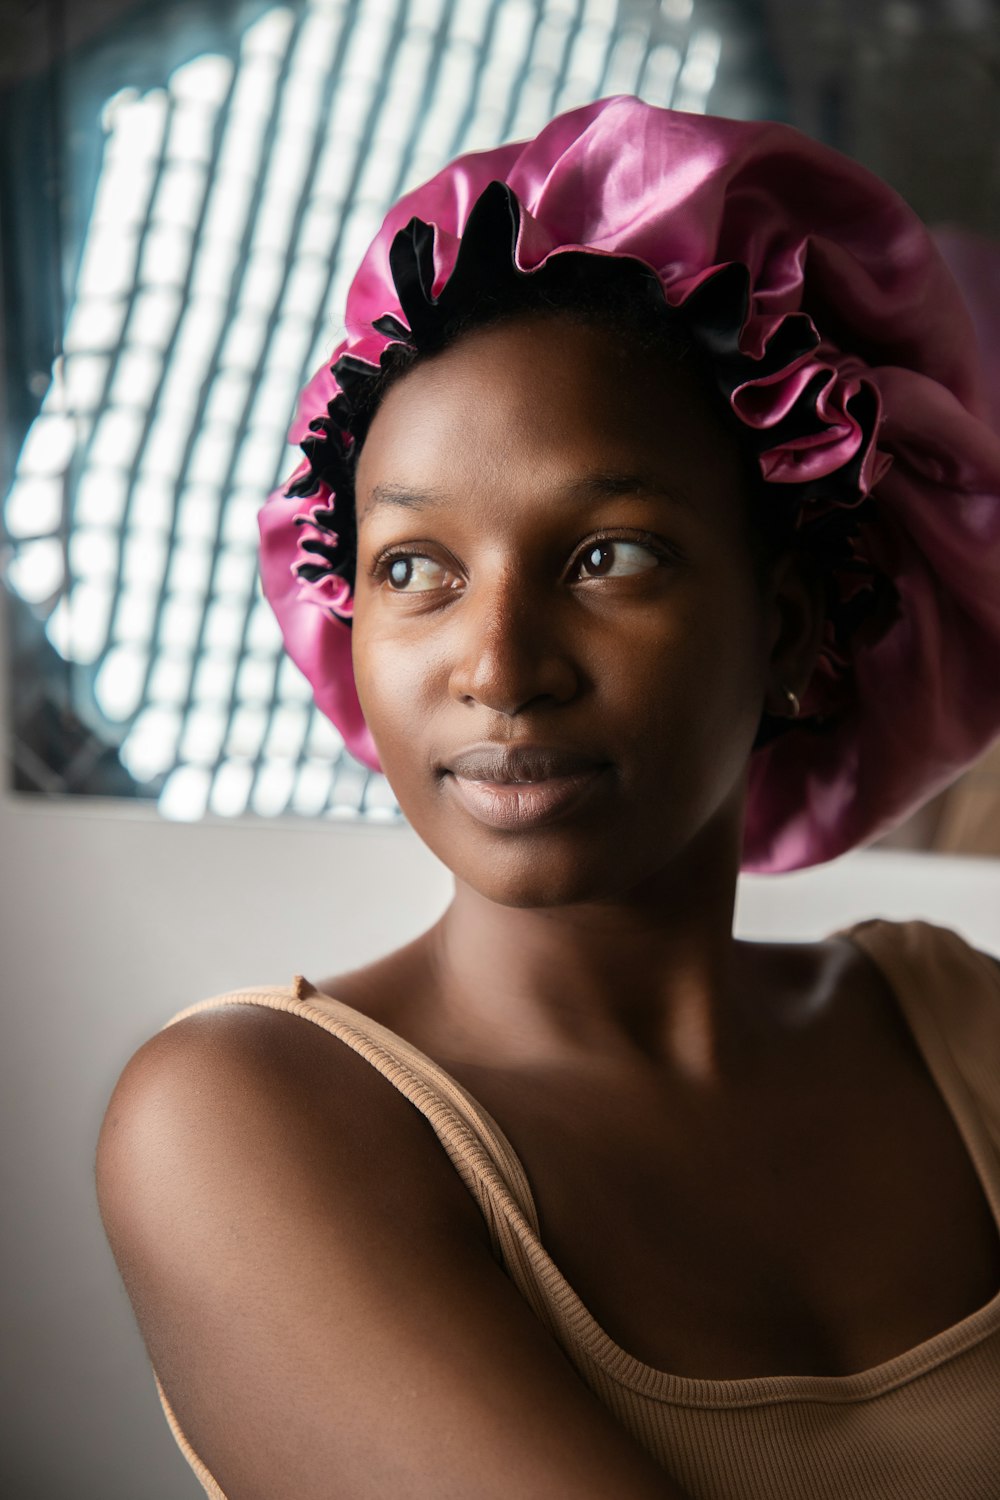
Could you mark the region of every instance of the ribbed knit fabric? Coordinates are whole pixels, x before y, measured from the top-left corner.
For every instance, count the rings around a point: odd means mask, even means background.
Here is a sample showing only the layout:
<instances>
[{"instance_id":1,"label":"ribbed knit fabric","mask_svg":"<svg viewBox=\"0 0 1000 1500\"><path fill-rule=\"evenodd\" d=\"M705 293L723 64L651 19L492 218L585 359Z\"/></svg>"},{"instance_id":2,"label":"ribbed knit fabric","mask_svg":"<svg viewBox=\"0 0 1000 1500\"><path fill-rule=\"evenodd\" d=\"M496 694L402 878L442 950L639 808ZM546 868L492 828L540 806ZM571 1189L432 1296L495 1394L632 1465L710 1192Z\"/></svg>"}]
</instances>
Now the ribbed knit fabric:
<instances>
[{"instance_id":1,"label":"ribbed knit fabric","mask_svg":"<svg viewBox=\"0 0 1000 1500\"><path fill-rule=\"evenodd\" d=\"M695 1500L997 1500L1000 1495L1000 1290L986 1306L922 1344L872 1369L843 1377L780 1376L729 1380L687 1378L652 1369L627 1353L603 1333L540 1243L537 1215L524 1169L496 1122L459 1084L424 1054L387 1029L296 977L291 986L226 993L185 1009L166 1024L215 1006L250 1004L290 1012L336 1036L375 1067L427 1118L487 1222L495 1251L514 1283L598 1398ZM1000 1232L1000 969L951 930L922 921L892 922L876 919L838 930L865 950L883 972L969 1152ZM211 1499L226 1497L187 1442L157 1380L157 1391L175 1438Z\"/></svg>"}]
</instances>

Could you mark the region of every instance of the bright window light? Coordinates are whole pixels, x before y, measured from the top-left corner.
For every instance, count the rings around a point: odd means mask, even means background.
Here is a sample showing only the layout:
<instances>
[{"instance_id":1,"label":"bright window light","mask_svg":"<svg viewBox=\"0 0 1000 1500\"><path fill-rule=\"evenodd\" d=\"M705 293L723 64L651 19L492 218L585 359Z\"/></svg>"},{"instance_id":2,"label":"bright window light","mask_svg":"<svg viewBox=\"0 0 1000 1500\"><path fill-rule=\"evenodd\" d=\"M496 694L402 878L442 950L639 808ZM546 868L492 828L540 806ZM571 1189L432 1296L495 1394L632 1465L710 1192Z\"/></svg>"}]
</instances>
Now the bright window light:
<instances>
[{"instance_id":1,"label":"bright window light","mask_svg":"<svg viewBox=\"0 0 1000 1500\"><path fill-rule=\"evenodd\" d=\"M662 13L667 20L678 25L683 25L691 19L693 5L693 0L661 0L660 8Z\"/></svg>"},{"instance_id":2,"label":"bright window light","mask_svg":"<svg viewBox=\"0 0 1000 1500\"><path fill-rule=\"evenodd\" d=\"M248 650L267 657L276 656L280 649L281 637L274 615L264 598L257 598L249 615L247 624L246 645Z\"/></svg>"},{"instance_id":3,"label":"bright window light","mask_svg":"<svg viewBox=\"0 0 1000 1500\"><path fill-rule=\"evenodd\" d=\"M76 527L70 536L68 549L70 572L75 578L114 578L117 569L120 547L119 537L113 532L100 528L90 527L86 528Z\"/></svg>"},{"instance_id":4,"label":"bright window light","mask_svg":"<svg viewBox=\"0 0 1000 1500\"><path fill-rule=\"evenodd\" d=\"M197 483L207 485L221 484L226 478L233 452L234 436L232 427L217 425L205 426L196 438L191 456L189 470L190 478Z\"/></svg>"},{"instance_id":5,"label":"bright window light","mask_svg":"<svg viewBox=\"0 0 1000 1500\"><path fill-rule=\"evenodd\" d=\"M276 653L278 661L278 682L280 695L283 700L297 700L311 705L313 695L309 683L289 656L282 654L278 655L280 648L280 637L276 644Z\"/></svg>"},{"instance_id":6,"label":"bright window light","mask_svg":"<svg viewBox=\"0 0 1000 1500\"><path fill-rule=\"evenodd\" d=\"M420 26L432 33L436 31L441 21L445 6L447 0L412 0L409 9L409 17L411 26L416 27Z\"/></svg>"},{"instance_id":7,"label":"bright window light","mask_svg":"<svg viewBox=\"0 0 1000 1500\"><path fill-rule=\"evenodd\" d=\"M122 226L109 224L97 227L89 236L82 261L79 286L81 296L88 298L113 298L126 295L133 284L138 242L137 233L122 233Z\"/></svg>"},{"instance_id":8,"label":"bright window light","mask_svg":"<svg viewBox=\"0 0 1000 1500\"><path fill-rule=\"evenodd\" d=\"M178 225L160 223L152 226L145 241L139 267L138 279L141 285L153 287L183 286L191 258L193 243L190 231Z\"/></svg>"},{"instance_id":9,"label":"bright window light","mask_svg":"<svg viewBox=\"0 0 1000 1500\"><path fill-rule=\"evenodd\" d=\"M46 623L46 633L53 646L66 658L88 666L98 659L107 644L109 624L114 601L114 592L109 582L89 583L77 583L68 595L64 594Z\"/></svg>"},{"instance_id":10,"label":"bright window light","mask_svg":"<svg viewBox=\"0 0 1000 1500\"><path fill-rule=\"evenodd\" d=\"M189 483L179 498L177 506L176 535L183 540L215 546L220 499L217 488Z\"/></svg>"},{"instance_id":11,"label":"bright window light","mask_svg":"<svg viewBox=\"0 0 1000 1500\"><path fill-rule=\"evenodd\" d=\"M76 424L71 417L63 415L40 415L33 423L24 442L17 466L19 476L44 476L61 475L66 470L75 448L77 432Z\"/></svg>"},{"instance_id":12,"label":"bright window light","mask_svg":"<svg viewBox=\"0 0 1000 1500\"><path fill-rule=\"evenodd\" d=\"M214 585L217 595L224 597L239 598L249 597L257 578L257 560L255 552L249 549L245 551L227 550L216 558L214 578Z\"/></svg>"},{"instance_id":13,"label":"bright window light","mask_svg":"<svg viewBox=\"0 0 1000 1500\"><path fill-rule=\"evenodd\" d=\"M205 192L206 176L204 169L187 162L181 162L166 168L160 180L154 206L154 213L158 221L194 232L197 225Z\"/></svg>"},{"instance_id":14,"label":"bright window light","mask_svg":"<svg viewBox=\"0 0 1000 1500\"><path fill-rule=\"evenodd\" d=\"M332 782L332 766L327 762L310 760L300 767L297 774L291 800L292 810L301 815L315 817L322 813L327 803Z\"/></svg>"},{"instance_id":15,"label":"bright window light","mask_svg":"<svg viewBox=\"0 0 1000 1500\"><path fill-rule=\"evenodd\" d=\"M218 374L212 382L208 397L206 419L211 422L235 426L243 417L249 392L251 387L248 374L226 370Z\"/></svg>"},{"instance_id":16,"label":"bright window light","mask_svg":"<svg viewBox=\"0 0 1000 1500\"><path fill-rule=\"evenodd\" d=\"M642 94L649 102L661 104L673 97L681 65L681 55L677 48L664 44L653 48L649 54L642 79Z\"/></svg>"},{"instance_id":17,"label":"bright window light","mask_svg":"<svg viewBox=\"0 0 1000 1500\"><path fill-rule=\"evenodd\" d=\"M205 768L182 764L168 776L157 802L158 809L162 816L169 820L180 821L197 821L205 815L212 775Z\"/></svg>"},{"instance_id":18,"label":"bright window light","mask_svg":"<svg viewBox=\"0 0 1000 1500\"><path fill-rule=\"evenodd\" d=\"M12 540L45 536L57 530L60 524L63 508L63 480L56 475L40 478L20 478L15 481L7 497L4 510L4 527Z\"/></svg>"},{"instance_id":19,"label":"bright window light","mask_svg":"<svg viewBox=\"0 0 1000 1500\"><path fill-rule=\"evenodd\" d=\"M240 278L239 293L241 307L257 307L267 314L274 308L282 283L285 271L285 261L281 255L267 249L256 249L249 258Z\"/></svg>"},{"instance_id":20,"label":"bright window light","mask_svg":"<svg viewBox=\"0 0 1000 1500\"><path fill-rule=\"evenodd\" d=\"M241 545L246 549L256 549L259 539L258 515L261 504L259 490L229 492L223 513L222 538L224 546Z\"/></svg>"},{"instance_id":21,"label":"bright window light","mask_svg":"<svg viewBox=\"0 0 1000 1500\"><path fill-rule=\"evenodd\" d=\"M150 677L149 695L153 700L166 704L180 705L186 702L190 686L192 665L190 655L169 654L161 651L158 655Z\"/></svg>"},{"instance_id":22,"label":"bright window light","mask_svg":"<svg viewBox=\"0 0 1000 1500\"><path fill-rule=\"evenodd\" d=\"M176 291L162 287L149 287L139 292L134 301L127 329L127 337L130 343L155 348L164 348L173 336L181 306L181 297Z\"/></svg>"},{"instance_id":23,"label":"bright window light","mask_svg":"<svg viewBox=\"0 0 1000 1500\"><path fill-rule=\"evenodd\" d=\"M369 778L369 773L359 764L345 760L339 763L331 795L331 816L355 816Z\"/></svg>"},{"instance_id":24,"label":"bright window light","mask_svg":"<svg viewBox=\"0 0 1000 1500\"><path fill-rule=\"evenodd\" d=\"M122 298L103 297L99 298L80 298L70 311L63 343L64 350L68 353L76 351L87 353L112 349L119 343L128 307L127 302Z\"/></svg>"},{"instance_id":25,"label":"bright window light","mask_svg":"<svg viewBox=\"0 0 1000 1500\"><path fill-rule=\"evenodd\" d=\"M63 547L57 538L47 538L24 542L8 566L8 578L12 586L21 597L30 603L41 604L53 598L63 585L65 578Z\"/></svg>"},{"instance_id":26,"label":"bright window light","mask_svg":"<svg viewBox=\"0 0 1000 1500\"><path fill-rule=\"evenodd\" d=\"M251 804L255 812L263 816L276 816L284 812L288 805L295 781L295 763L287 760L269 760L260 768L251 796Z\"/></svg>"},{"instance_id":27,"label":"bright window light","mask_svg":"<svg viewBox=\"0 0 1000 1500\"><path fill-rule=\"evenodd\" d=\"M716 31L704 30L693 35L688 48L678 82L676 107L693 112L703 112L716 78L721 49L721 37Z\"/></svg>"},{"instance_id":28,"label":"bright window light","mask_svg":"<svg viewBox=\"0 0 1000 1500\"><path fill-rule=\"evenodd\" d=\"M128 405L137 407L145 411L151 406L163 367L162 359L151 350L125 347L119 355L110 394L111 401L119 406ZM99 363L107 367L108 360L98 361L91 358L90 363L95 366ZM67 362L68 372L78 363L78 358ZM67 375L68 388L72 393L73 385L72 374ZM74 400L74 409L78 409Z\"/></svg>"},{"instance_id":29,"label":"bright window light","mask_svg":"<svg viewBox=\"0 0 1000 1500\"><path fill-rule=\"evenodd\" d=\"M212 767L217 761L225 738L227 724L225 715L215 705L195 707L187 716L180 744L180 757L187 761Z\"/></svg>"},{"instance_id":30,"label":"bright window light","mask_svg":"<svg viewBox=\"0 0 1000 1500\"><path fill-rule=\"evenodd\" d=\"M295 13L289 8L276 8L266 13L248 27L244 34L243 51L247 57L280 59L286 51L295 24Z\"/></svg>"},{"instance_id":31,"label":"bright window light","mask_svg":"<svg viewBox=\"0 0 1000 1500\"><path fill-rule=\"evenodd\" d=\"M131 89L118 96L124 100L111 114L110 121L109 163L117 167L127 162L133 165L156 159L161 152L168 115L169 106L166 90L154 89L140 98Z\"/></svg>"},{"instance_id":32,"label":"bright window light","mask_svg":"<svg viewBox=\"0 0 1000 1500\"><path fill-rule=\"evenodd\" d=\"M128 520L130 530L149 532L165 531L170 527L175 507L175 497L173 488L169 481L154 474L145 474L139 478L132 489Z\"/></svg>"},{"instance_id":33,"label":"bright window light","mask_svg":"<svg viewBox=\"0 0 1000 1500\"><path fill-rule=\"evenodd\" d=\"M132 725L119 751L123 765L140 782L149 781L167 772L175 763L182 721L180 714L174 710L158 706L151 706L142 710Z\"/></svg>"},{"instance_id":34,"label":"bright window light","mask_svg":"<svg viewBox=\"0 0 1000 1500\"><path fill-rule=\"evenodd\" d=\"M213 780L209 800L209 808L214 814L227 817L237 816L245 812L254 776L254 766L248 761L226 760L218 767Z\"/></svg>"},{"instance_id":35,"label":"bright window light","mask_svg":"<svg viewBox=\"0 0 1000 1500\"><path fill-rule=\"evenodd\" d=\"M286 704L277 708L273 715L265 746L266 754L270 757L297 757L302 749L309 717L308 710L301 704Z\"/></svg>"},{"instance_id":36,"label":"bright window light","mask_svg":"<svg viewBox=\"0 0 1000 1500\"><path fill-rule=\"evenodd\" d=\"M240 665L237 684L237 695L242 702L270 703L273 693L275 674L275 660L249 656Z\"/></svg>"},{"instance_id":37,"label":"bright window light","mask_svg":"<svg viewBox=\"0 0 1000 1500\"><path fill-rule=\"evenodd\" d=\"M139 461L139 469L143 476L158 476L165 480L177 478L182 461L189 429L190 412L185 407L179 408L168 403L172 392L175 400L192 396L185 388L184 383L178 376L176 387L166 386L157 415L143 445Z\"/></svg>"},{"instance_id":38,"label":"bright window light","mask_svg":"<svg viewBox=\"0 0 1000 1500\"><path fill-rule=\"evenodd\" d=\"M110 467L117 464L130 467L136 460L143 435L144 424L141 413L135 409L110 406L98 418L90 453L91 461L100 467Z\"/></svg>"},{"instance_id":39,"label":"bright window light","mask_svg":"<svg viewBox=\"0 0 1000 1500\"><path fill-rule=\"evenodd\" d=\"M146 644L153 635L158 603L157 596L148 589L131 587L125 589L119 594L113 622L113 631L116 639L137 644Z\"/></svg>"},{"instance_id":40,"label":"bright window light","mask_svg":"<svg viewBox=\"0 0 1000 1500\"><path fill-rule=\"evenodd\" d=\"M168 84L170 92L175 98L186 103L217 109L224 101L233 75L233 66L229 59L220 55L204 54L179 67L171 74Z\"/></svg>"},{"instance_id":41,"label":"bright window light","mask_svg":"<svg viewBox=\"0 0 1000 1500\"><path fill-rule=\"evenodd\" d=\"M177 653L189 654L194 651L197 643L201 617L201 613L195 600L184 593L175 593L168 596L164 605L159 630L159 639L161 644Z\"/></svg>"},{"instance_id":42,"label":"bright window light","mask_svg":"<svg viewBox=\"0 0 1000 1500\"><path fill-rule=\"evenodd\" d=\"M162 582L168 551L167 541L163 534L144 528L138 531L129 525L123 549L123 575L128 584L148 587L157 586Z\"/></svg>"},{"instance_id":43,"label":"bright window light","mask_svg":"<svg viewBox=\"0 0 1000 1500\"><path fill-rule=\"evenodd\" d=\"M457 152L534 134L554 112L607 93L641 91L655 102L703 110L715 81L721 49L719 33L695 25L691 0L621 6L611 0L300 0L268 9L243 31L231 55L202 54L177 67L162 88L118 88L103 107L104 157L53 381L23 445L4 509L11 585L47 617L48 636L63 658L93 665L97 708L123 730L120 761L139 782L162 784L158 806L169 817L282 813L394 819L400 815L389 786L348 757L341 736L314 706L310 685L282 650L279 627L261 592L257 566L258 514L266 495L302 458L285 438L298 389L338 341L347 286L389 203Z\"/></svg>"},{"instance_id":44,"label":"bright window light","mask_svg":"<svg viewBox=\"0 0 1000 1500\"><path fill-rule=\"evenodd\" d=\"M77 484L73 506L73 519L75 524L114 527L119 526L125 514L129 488L128 473L120 468L103 468L89 465Z\"/></svg>"},{"instance_id":45,"label":"bright window light","mask_svg":"<svg viewBox=\"0 0 1000 1500\"><path fill-rule=\"evenodd\" d=\"M227 599L215 599L206 612L204 639L206 647L222 652L237 653L241 643L244 619L244 609Z\"/></svg>"},{"instance_id":46,"label":"bright window light","mask_svg":"<svg viewBox=\"0 0 1000 1500\"><path fill-rule=\"evenodd\" d=\"M269 714L264 708L253 705L245 704L238 706L231 718L226 746L227 753L234 756L245 757L256 757L260 751L269 722Z\"/></svg>"},{"instance_id":47,"label":"bright window light","mask_svg":"<svg viewBox=\"0 0 1000 1500\"><path fill-rule=\"evenodd\" d=\"M267 334L267 316L263 313L241 307L239 317L231 323L226 333L221 354L221 363L225 366L254 371L258 365Z\"/></svg>"},{"instance_id":48,"label":"bright window light","mask_svg":"<svg viewBox=\"0 0 1000 1500\"><path fill-rule=\"evenodd\" d=\"M196 617L200 620L202 610L201 601L207 590L213 567L213 558L211 548L201 543L183 542L173 547L167 578L168 585L179 594L198 600Z\"/></svg>"},{"instance_id":49,"label":"bright window light","mask_svg":"<svg viewBox=\"0 0 1000 1500\"><path fill-rule=\"evenodd\" d=\"M344 748L343 740L335 726L321 714L316 713L311 720L307 742L308 753L316 758L333 762L339 757Z\"/></svg>"},{"instance_id":50,"label":"bright window light","mask_svg":"<svg viewBox=\"0 0 1000 1500\"><path fill-rule=\"evenodd\" d=\"M213 653L204 656L199 660L194 681L193 698L204 704L216 705L228 701L236 674L236 658L230 654ZM220 736L220 748L224 736Z\"/></svg>"},{"instance_id":51,"label":"bright window light","mask_svg":"<svg viewBox=\"0 0 1000 1500\"><path fill-rule=\"evenodd\" d=\"M148 655L137 643L122 643L111 648L105 657L95 679L94 689L97 705L109 720L116 722L128 721L140 708L148 663Z\"/></svg>"},{"instance_id":52,"label":"bright window light","mask_svg":"<svg viewBox=\"0 0 1000 1500\"><path fill-rule=\"evenodd\" d=\"M646 36L639 31L632 30L621 33L615 41L602 87L605 94L633 93L636 89L645 60L648 43Z\"/></svg>"}]
</instances>

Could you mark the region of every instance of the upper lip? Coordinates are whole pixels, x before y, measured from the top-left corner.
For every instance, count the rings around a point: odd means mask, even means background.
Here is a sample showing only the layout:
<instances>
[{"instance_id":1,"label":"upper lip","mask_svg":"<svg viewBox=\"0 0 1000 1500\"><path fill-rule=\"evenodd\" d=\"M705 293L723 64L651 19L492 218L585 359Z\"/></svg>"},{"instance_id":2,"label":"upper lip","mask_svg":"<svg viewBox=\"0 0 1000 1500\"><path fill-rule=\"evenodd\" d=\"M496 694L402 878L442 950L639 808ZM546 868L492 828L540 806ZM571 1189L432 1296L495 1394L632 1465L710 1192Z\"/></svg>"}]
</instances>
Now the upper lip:
<instances>
[{"instance_id":1,"label":"upper lip","mask_svg":"<svg viewBox=\"0 0 1000 1500\"><path fill-rule=\"evenodd\" d=\"M598 768L606 763L594 755L566 748L531 745L514 746L491 743L482 743L465 748L449 758L442 769L467 780L495 783L531 782L574 775Z\"/></svg>"}]
</instances>

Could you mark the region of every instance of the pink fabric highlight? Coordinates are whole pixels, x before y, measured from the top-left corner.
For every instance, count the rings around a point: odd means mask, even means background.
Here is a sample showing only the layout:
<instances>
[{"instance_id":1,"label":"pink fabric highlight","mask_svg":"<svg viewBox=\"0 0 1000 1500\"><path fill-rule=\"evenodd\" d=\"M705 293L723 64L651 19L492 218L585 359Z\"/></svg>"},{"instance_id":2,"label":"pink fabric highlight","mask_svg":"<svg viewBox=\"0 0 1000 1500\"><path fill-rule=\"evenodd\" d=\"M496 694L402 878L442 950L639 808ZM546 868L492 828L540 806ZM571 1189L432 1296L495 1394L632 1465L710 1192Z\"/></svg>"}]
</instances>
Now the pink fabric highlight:
<instances>
[{"instance_id":1,"label":"pink fabric highlight","mask_svg":"<svg viewBox=\"0 0 1000 1500\"><path fill-rule=\"evenodd\" d=\"M569 112L550 123L535 139L461 157L391 208L348 290L345 337L303 391L289 438L299 443L338 389L329 367L344 351L375 366L389 339L373 330L372 320L400 310L387 259L393 237L414 215L435 226L435 294L446 284L470 209L491 180L507 181L523 208L515 261L526 272L568 249L640 258L656 272L671 304L681 304L719 268L736 261L749 268L752 296L741 338L742 351L759 360L788 317L805 314L821 338L814 351L736 389L731 403L740 420L764 432L786 415L819 371L824 379L817 409L824 427L764 452L761 471L775 485L828 475L859 456L864 435L849 406L866 386L878 397L877 433L861 457L859 499L874 488L880 521L864 530L864 553L892 577L902 594L902 616L879 641L852 638L850 676L837 675L835 655L822 659L802 699L803 714L839 715L824 733L790 732L754 753L751 762L742 869L776 873L827 861L887 830L957 775L1000 734L1000 452L970 318L954 281L925 226L896 193L856 163L783 125L683 114L618 96ZM261 576L290 654L312 684L318 707L337 725L352 753L374 768L378 757L356 698L350 657L349 598L336 581L309 584L294 573L311 526L293 522L321 505L336 512L336 497L291 498L276 491L261 510Z\"/></svg>"}]
</instances>

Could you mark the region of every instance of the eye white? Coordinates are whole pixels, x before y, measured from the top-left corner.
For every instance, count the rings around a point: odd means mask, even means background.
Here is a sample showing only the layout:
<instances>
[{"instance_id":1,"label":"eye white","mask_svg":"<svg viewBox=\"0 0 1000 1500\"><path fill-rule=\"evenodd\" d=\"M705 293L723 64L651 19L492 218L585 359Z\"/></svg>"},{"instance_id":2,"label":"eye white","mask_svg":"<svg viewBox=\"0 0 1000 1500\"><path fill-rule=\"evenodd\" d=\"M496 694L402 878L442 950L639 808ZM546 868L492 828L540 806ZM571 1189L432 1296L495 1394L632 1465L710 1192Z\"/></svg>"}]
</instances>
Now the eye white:
<instances>
[{"instance_id":1,"label":"eye white","mask_svg":"<svg viewBox=\"0 0 1000 1500\"><path fill-rule=\"evenodd\" d=\"M438 563L427 557L416 555L395 558L390 564L387 577L393 591L407 591L412 592L443 587L447 571Z\"/></svg>"},{"instance_id":2,"label":"eye white","mask_svg":"<svg viewBox=\"0 0 1000 1500\"><path fill-rule=\"evenodd\" d=\"M657 558L650 548L638 543L617 540L598 543L585 552L582 559L585 576L596 577L616 577L632 575L649 570L657 566Z\"/></svg>"}]
</instances>

